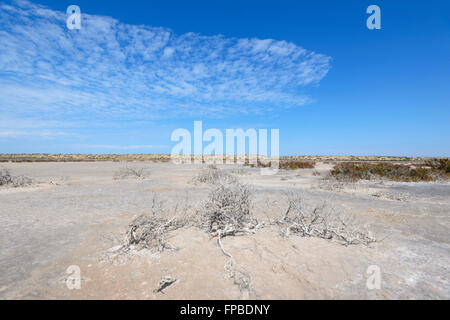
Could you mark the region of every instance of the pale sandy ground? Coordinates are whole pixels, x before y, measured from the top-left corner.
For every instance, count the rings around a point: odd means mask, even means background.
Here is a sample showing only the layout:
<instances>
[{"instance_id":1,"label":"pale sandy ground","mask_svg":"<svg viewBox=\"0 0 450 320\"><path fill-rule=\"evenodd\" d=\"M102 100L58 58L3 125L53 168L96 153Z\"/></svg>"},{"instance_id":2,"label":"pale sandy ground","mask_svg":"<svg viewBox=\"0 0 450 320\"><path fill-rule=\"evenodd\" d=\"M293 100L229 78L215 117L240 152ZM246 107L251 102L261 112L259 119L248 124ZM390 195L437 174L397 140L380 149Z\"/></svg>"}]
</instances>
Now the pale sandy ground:
<instances>
[{"instance_id":1,"label":"pale sandy ground","mask_svg":"<svg viewBox=\"0 0 450 320\"><path fill-rule=\"evenodd\" d=\"M227 275L224 265L227 260L217 245L217 241L201 230L190 228L174 232L170 241L177 249L156 255L145 252L139 255L111 258L107 251L121 243L128 223L138 214L149 212L152 195L156 193L170 205L189 199L189 203L199 207L208 194L209 185L192 183L191 179L199 170L199 165L176 165L169 163L135 162L127 165L147 168L150 173L148 179L113 180L113 173L127 164L117 162L94 162L90 163L5 163L0 166L35 179L36 185L20 188L0 188L0 299L243 299L449 299L450 185L445 183L413 183L369 182L341 185L322 180L331 167L321 163L316 170L322 174L314 177L311 170L283 171L273 176L261 176L258 169L246 169L249 173L237 176L251 185L254 192L254 213L260 220L281 215L285 208L284 191L297 190L309 201L326 201L339 208L355 215L372 230L381 241L368 247L359 245L346 247L327 240L294 236L282 238L276 228L263 229L254 235L224 238L223 245L234 257L241 270L251 276L250 290L240 290ZM83 281L80 290L69 290L66 286L66 269L71 265L79 265ZM369 290L366 285L369 265L378 265L381 271L381 290ZM168 275L177 278L177 282L166 288L163 293L154 292L161 278ZM232 167L222 166L222 170L232 171Z\"/></svg>"}]
</instances>

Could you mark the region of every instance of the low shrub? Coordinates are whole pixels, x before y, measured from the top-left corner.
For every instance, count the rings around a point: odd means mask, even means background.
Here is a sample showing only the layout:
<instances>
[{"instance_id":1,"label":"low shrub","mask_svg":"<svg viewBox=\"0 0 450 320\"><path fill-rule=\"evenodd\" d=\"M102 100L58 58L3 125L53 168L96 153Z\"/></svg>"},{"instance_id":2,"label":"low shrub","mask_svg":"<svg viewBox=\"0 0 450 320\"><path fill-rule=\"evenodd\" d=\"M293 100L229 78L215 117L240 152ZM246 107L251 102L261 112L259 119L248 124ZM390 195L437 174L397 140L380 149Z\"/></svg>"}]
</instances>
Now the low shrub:
<instances>
[{"instance_id":1,"label":"low shrub","mask_svg":"<svg viewBox=\"0 0 450 320\"><path fill-rule=\"evenodd\" d=\"M280 168L283 169L291 170L302 169L311 169L315 168L315 162L311 161L307 161L287 160L281 160L280 163Z\"/></svg>"},{"instance_id":2,"label":"low shrub","mask_svg":"<svg viewBox=\"0 0 450 320\"><path fill-rule=\"evenodd\" d=\"M425 160L424 164L432 169L441 171L445 173L450 173L450 159L448 158L442 158L438 159L435 159Z\"/></svg>"},{"instance_id":3,"label":"low shrub","mask_svg":"<svg viewBox=\"0 0 450 320\"><path fill-rule=\"evenodd\" d=\"M226 172L216 168L208 166L208 167L201 170L198 174L194 176L193 181L195 182L213 184L217 183L220 181L235 181L236 179L234 176Z\"/></svg>"},{"instance_id":4,"label":"low shrub","mask_svg":"<svg viewBox=\"0 0 450 320\"><path fill-rule=\"evenodd\" d=\"M282 169L288 170L305 169L311 169L315 168L315 163L314 161L310 161L288 160L280 160L279 163L279 168ZM267 162L263 162L258 159L257 162L256 166L252 164L247 161L244 165L248 165L252 167L264 168L268 168L272 167L272 161Z\"/></svg>"}]
</instances>

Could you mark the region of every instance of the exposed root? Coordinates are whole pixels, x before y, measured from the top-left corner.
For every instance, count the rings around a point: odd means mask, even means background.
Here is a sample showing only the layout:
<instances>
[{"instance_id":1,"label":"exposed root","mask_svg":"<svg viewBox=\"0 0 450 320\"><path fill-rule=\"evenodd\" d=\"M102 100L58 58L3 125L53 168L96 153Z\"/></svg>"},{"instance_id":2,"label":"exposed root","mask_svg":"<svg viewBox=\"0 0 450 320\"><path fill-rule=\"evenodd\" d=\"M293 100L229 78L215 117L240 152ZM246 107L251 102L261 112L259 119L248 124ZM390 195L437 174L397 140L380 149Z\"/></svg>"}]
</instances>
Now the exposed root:
<instances>
[{"instance_id":1,"label":"exposed root","mask_svg":"<svg viewBox=\"0 0 450 320\"><path fill-rule=\"evenodd\" d=\"M225 250L221 241L222 236L222 232L220 230L218 234L218 238L217 242L223 254L229 258L225 264L224 268L229 278L233 279L233 283L237 286L241 294L241 299L249 299L251 294L252 295L256 296L255 292L251 285L251 278L250 274L246 272L243 268L239 267L230 253Z\"/></svg>"},{"instance_id":2,"label":"exposed root","mask_svg":"<svg viewBox=\"0 0 450 320\"><path fill-rule=\"evenodd\" d=\"M227 256L232 259L232 255L226 251L225 250L223 247L221 240L222 234L220 230L218 234L218 239L217 241L220 248L223 254Z\"/></svg>"}]
</instances>

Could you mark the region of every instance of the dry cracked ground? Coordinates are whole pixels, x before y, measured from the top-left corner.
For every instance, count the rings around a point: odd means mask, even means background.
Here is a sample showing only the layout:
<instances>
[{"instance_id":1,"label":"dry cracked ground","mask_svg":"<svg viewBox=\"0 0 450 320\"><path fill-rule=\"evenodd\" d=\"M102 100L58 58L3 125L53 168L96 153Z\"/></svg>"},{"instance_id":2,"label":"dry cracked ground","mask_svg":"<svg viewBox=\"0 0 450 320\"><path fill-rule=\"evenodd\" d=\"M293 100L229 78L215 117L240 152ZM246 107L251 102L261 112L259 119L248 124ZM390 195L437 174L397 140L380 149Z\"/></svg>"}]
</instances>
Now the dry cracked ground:
<instances>
[{"instance_id":1,"label":"dry cracked ground","mask_svg":"<svg viewBox=\"0 0 450 320\"><path fill-rule=\"evenodd\" d=\"M276 227L263 228L254 234L226 237L222 239L223 248L232 256L241 275L245 275L246 286L226 270L227 256L221 251L216 238L195 227L188 227L171 232L169 240L174 249L157 253L144 250L124 255L115 255L113 251L123 243L128 224L139 214L149 213L155 194L170 207L187 202L200 209L212 185L192 181L202 166L147 162L100 162L68 163L5 163L0 167L10 169L12 173L33 178L34 184L24 187L0 189L0 299L449 299L450 185L446 183L398 183L382 181L366 181L349 184L339 184L325 179L331 166L319 163L315 169L280 171L277 175L263 176L257 168L238 169L234 166L220 166L220 170L229 172L252 187L252 212L259 221L279 218L286 209L286 191L296 191L309 201L326 202L357 217L359 222L367 226L378 241L369 245L343 245L325 239L295 236L282 237ZM77 265L81 273L81 288L72 290L67 287L67 267ZM145 179L117 178L116 173L125 167L144 168ZM379 267L381 278L380 289L367 288L368 268L374 265ZM159 291L161 278L170 277L175 280Z\"/></svg>"}]
</instances>

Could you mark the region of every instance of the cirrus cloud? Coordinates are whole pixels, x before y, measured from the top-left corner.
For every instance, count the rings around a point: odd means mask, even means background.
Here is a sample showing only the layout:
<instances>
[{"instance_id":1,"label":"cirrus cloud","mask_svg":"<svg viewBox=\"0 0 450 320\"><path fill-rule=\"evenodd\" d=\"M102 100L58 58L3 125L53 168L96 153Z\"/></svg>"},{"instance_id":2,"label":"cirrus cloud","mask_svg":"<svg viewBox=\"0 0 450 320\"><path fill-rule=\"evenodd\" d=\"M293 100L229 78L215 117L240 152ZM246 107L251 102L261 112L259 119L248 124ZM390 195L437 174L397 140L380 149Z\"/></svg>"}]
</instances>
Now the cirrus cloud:
<instances>
[{"instance_id":1,"label":"cirrus cloud","mask_svg":"<svg viewBox=\"0 0 450 320\"><path fill-rule=\"evenodd\" d=\"M263 113L303 105L311 100L304 93L305 87L317 85L330 69L330 57L310 51L292 43L270 39L227 38L221 35L207 36L196 33L177 35L167 28L125 24L111 17L82 14L82 28L78 30L67 30L65 13L22 0L0 5L0 108L3 114L18 117L40 117L48 119L66 119L77 120L97 118L113 120L122 119L152 119L182 116L226 117L241 114Z\"/></svg>"}]
</instances>

